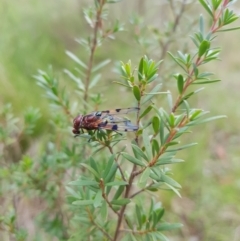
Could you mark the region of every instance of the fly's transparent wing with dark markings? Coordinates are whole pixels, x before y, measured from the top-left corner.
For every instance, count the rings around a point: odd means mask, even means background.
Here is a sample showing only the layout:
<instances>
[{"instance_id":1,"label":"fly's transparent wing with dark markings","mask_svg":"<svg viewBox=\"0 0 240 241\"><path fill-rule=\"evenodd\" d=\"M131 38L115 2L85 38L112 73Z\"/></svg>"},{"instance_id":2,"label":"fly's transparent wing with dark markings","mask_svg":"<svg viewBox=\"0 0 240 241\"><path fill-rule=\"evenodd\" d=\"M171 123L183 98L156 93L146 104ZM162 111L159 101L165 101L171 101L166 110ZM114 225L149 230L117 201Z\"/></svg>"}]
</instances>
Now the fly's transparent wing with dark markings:
<instances>
[{"instance_id":1,"label":"fly's transparent wing with dark markings","mask_svg":"<svg viewBox=\"0 0 240 241\"><path fill-rule=\"evenodd\" d=\"M126 118L115 116L118 114L126 114L133 111L136 111L140 108L128 108L124 109L118 109L106 111L102 111L102 112L98 114L102 116L100 117L102 121L98 126L102 129L117 131L134 131L138 130L138 126L131 123L131 121Z\"/></svg>"},{"instance_id":2,"label":"fly's transparent wing with dark markings","mask_svg":"<svg viewBox=\"0 0 240 241\"><path fill-rule=\"evenodd\" d=\"M129 108L120 108L111 110L99 111L102 112L104 114L114 115L127 114L131 112L137 111L140 109L137 107L133 107Z\"/></svg>"},{"instance_id":3,"label":"fly's transparent wing with dark markings","mask_svg":"<svg viewBox=\"0 0 240 241\"><path fill-rule=\"evenodd\" d=\"M123 131L127 132L136 131L138 130L138 126L133 124L129 121L128 122L120 123L122 124L106 123L108 124L102 123L99 127L99 129L102 129L116 131Z\"/></svg>"}]
</instances>

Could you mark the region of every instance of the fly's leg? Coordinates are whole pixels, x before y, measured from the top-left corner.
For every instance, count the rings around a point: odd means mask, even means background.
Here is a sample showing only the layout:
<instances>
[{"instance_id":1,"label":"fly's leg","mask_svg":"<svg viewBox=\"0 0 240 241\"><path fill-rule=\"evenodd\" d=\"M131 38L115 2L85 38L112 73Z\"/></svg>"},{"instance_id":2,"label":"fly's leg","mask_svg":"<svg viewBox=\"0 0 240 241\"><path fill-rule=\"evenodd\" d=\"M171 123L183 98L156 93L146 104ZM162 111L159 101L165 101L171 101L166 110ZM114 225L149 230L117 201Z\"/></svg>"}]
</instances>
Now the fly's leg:
<instances>
[{"instance_id":1,"label":"fly's leg","mask_svg":"<svg viewBox=\"0 0 240 241\"><path fill-rule=\"evenodd\" d=\"M79 129L78 135L77 133L74 137L75 138L79 136L84 133L83 129L81 129L83 128Z\"/></svg>"}]
</instances>

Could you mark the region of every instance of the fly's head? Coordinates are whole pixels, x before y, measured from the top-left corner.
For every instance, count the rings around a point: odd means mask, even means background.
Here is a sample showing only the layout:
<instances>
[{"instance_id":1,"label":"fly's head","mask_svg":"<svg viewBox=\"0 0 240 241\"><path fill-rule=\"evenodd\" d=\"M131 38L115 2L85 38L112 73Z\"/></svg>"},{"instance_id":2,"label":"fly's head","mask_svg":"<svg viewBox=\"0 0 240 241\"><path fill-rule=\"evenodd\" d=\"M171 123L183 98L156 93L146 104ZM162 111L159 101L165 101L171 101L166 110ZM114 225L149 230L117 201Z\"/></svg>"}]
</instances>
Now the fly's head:
<instances>
[{"instance_id":1,"label":"fly's head","mask_svg":"<svg viewBox=\"0 0 240 241\"><path fill-rule=\"evenodd\" d=\"M80 133L79 129L81 128L81 124L83 116L81 115L77 116L75 119L74 117L73 124L73 128L75 128L71 131L76 135L79 135Z\"/></svg>"}]
</instances>

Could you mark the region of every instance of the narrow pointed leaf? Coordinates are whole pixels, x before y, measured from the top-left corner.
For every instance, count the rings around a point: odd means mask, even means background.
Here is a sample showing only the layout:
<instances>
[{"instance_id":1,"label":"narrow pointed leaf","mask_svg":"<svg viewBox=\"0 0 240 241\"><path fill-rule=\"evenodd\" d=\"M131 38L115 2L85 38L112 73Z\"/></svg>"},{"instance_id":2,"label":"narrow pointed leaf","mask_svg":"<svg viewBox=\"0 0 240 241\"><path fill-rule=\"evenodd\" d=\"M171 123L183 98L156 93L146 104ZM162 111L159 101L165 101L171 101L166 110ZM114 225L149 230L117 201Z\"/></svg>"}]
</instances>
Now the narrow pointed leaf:
<instances>
[{"instance_id":1,"label":"narrow pointed leaf","mask_svg":"<svg viewBox=\"0 0 240 241\"><path fill-rule=\"evenodd\" d=\"M148 166L141 175L139 181L139 185L142 189L143 188L146 186L148 178L149 178L150 173L150 169Z\"/></svg>"},{"instance_id":2,"label":"narrow pointed leaf","mask_svg":"<svg viewBox=\"0 0 240 241\"><path fill-rule=\"evenodd\" d=\"M111 59L107 59L103 61L97 65L92 69L92 72L94 72L102 68L107 65L107 64L111 62Z\"/></svg>"},{"instance_id":3,"label":"narrow pointed leaf","mask_svg":"<svg viewBox=\"0 0 240 241\"><path fill-rule=\"evenodd\" d=\"M134 152L135 151L138 155L142 157L148 162L150 160L148 158L142 150L142 149L137 146L138 145L132 144L132 148Z\"/></svg>"},{"instance_id":4,"label":"narrow pointed leaf","mask_svg":"<svg viewBox=\"0 0 240 241\"><path fill-rule=\"evenodd\" d=\"M126 205L131 202L131 200L127 198L122 198L124 199L119 199L111 201L111 204L121 206Z\"/></svg>"},{"instance_id":5,"label":"narrow pointed leaf","mask_svg":"<svg viewBox=\"0 0 240 241\"><path fill-rule=\"evenodd\" d=\"M145 164L140 160L139 160L136 158L132 156L127 153L124 153L123 151L122 156L128 160L129 161L137 165L141 166L145 166Z\"/></svg>"},{"instance_id":6,"label":"narrow pointed leaf","mask_svg":"<svg viewBox=\"0 0 240 241\"><path fill-rule=\"evenodd\" d=\"M133 86L132 91L133 89L133 93L137 101L140 101L141 97L141 95L140 90L138 86Z\"/></svg>"},{"instance_id":7,"label":"narrow pointed leaf","mask_svg":"<svg viewBox=\"0 0 240 241\"><path fill-rule=\"evenodd\" d=\"M110 182L104 185L107 186L123 186L128 185L128 183L124 181L113 181L115 182Z\"/></svg>"},{"instance_id":8,"label":"narrow pointed leaf","mask_svg":"<svg viewBox=\"0 0 240 241\"><path fill-rule=\"evenodd\" d=\"M118 199L120 197L123 192L125 188L124 186L119 186L119 187L116 192L113 198L113 200Z\"/></svg>"},{"instance_id":9,"label":"narrow pointed leaf","mask_svg":"<svg viewBox=\"0 0 240 241\"><path fill-rule=\"evenodd\" d=\"M189 143L191 144L184 145L180 147L173 149L167 149L166 152L173 152L182 150L196 145L199 143Z\"/></svg>"},{"instance_id":10,"label":"narrow pointed leaf","mask_svg":"<svg viewBox=\"0 0 240 241\"><path fill-rule=\"evenodd\" d=\"M210 46L210 42L206 40L203 40L200 45L199 47L198 56L201 57L202 56L209 50Z\"/></svg>"},{"instance_id":11,"label":"narrow pointed leaf","mask_svg":"<svg viewBox=\"0 0 240 241\"><path fill-rule=\"evenodd\" d=\"M199 0L200 3L210 15L212 18L214 17L212 11L210 7L206 2L205 0Z\"/></svg>"},{"instance_id":12,"label":"narrow pointed leaf","mask_svg":"<svg viewBox=\"0 0 240 241\"><path fill-rule=\"evenodd\" d=\"M143 142L146 152L148 158L151 159L152 157L152 151L151 144L149 139L149 135L148 137L146 130L143 130Z\"/></svg>"},{"instance_id":13,"label":"narrow pointed leaf","mask_svg":"<svg viewBox=\"0 0 240 241\"><path fill-rule=\"evenodd\" d=\"M93 206L96 208L100 206L101 206L102 201L103 199L102 194L102 190L98 190L98 192L97 192L95 197L94 200Z\"/></svg>"},{"instance_id":14,"label":"narrow pointed leaf","mask_svg":"<svg viewBox=\"0 0 240 241\"><path fill-rule=\"evenodd\" d=\"M107 202L102 202L102 205L100 210L100 214L103 221L106 222L108 217L108 207Z\"/></svg>"},{"instance_id":15,"label":"narrow pointed leaf","mask_svg":"<svg viewBox=\"0 0 240 241\"><path fill-rule=\"evenodd\" d=\"M90 205L93 205L94 201L95 200L80 200L79 201L75 201L71 204L75 205L84 206Z\"/></svg>"},{"instance_id":16,"label":"narrow pointed leaf","mask_svg":"<svg viewBox=\"0 0 240 241\"><path fill-rule=\"evenodd\" d=\"M160 120L158 116L154 116L152 120L152 124L153 128L155 134L158 133L158 132L160 128Z\"/></svg>"},{"instance_id":17,"label":"narrow pointed leaf","mask_svg":"<svg viewBox=\"0 0 240 241\"><path fill-rule=\"evenodd\" d=\"M151 105L147 107L140 116L139 119L140 117L140 119L146 115L151 111L152 107L152 105Z\"/></svg>"},{"instance_id":18,"label":"narrow pointed leaf","mask_svg":"<svg viewBox=\"0 0 240 241\"><path fill-rule=\"evenodd\" d=\"M181 95L183 91L184 81L183 77L180 73L178 76L178 81L177 82L178 86L178 90Z\"/></svg>"},{"instance_id":19,"label":"narrow pointed leaf","mask_svg":"<svg viewBox=\"0 0 240 241\"><path fill-rule=\"evenodd\" d=\"M73 60L78 64L84 68L87 69L87 67L76 55L69 51L66 51L66 54Z\"/></svg>"},{"instance_id":20,"label":"narrow pointed leaf","mask_svg":"<svg viewBox=\"0 0 240 241\"><path fill-rule=\"evenodd\" d=\"M97 179L100 179L100 175L91 167L88 165L84 163L80 163L80 165L84 167L90 171Z\"/></svg>"},{"instance_id":21,"label":"narrow pointed leaf","mask_svg":"<svg viewBox=\"0 0 240 241\"><path fill-rule=\"evenodd\" d=\"M158 225L157 230L160 231L165 231L169 230L178 229L184 226L182 225L184 224L178 223L162 223Z\"/></svg>"}]
</instances>

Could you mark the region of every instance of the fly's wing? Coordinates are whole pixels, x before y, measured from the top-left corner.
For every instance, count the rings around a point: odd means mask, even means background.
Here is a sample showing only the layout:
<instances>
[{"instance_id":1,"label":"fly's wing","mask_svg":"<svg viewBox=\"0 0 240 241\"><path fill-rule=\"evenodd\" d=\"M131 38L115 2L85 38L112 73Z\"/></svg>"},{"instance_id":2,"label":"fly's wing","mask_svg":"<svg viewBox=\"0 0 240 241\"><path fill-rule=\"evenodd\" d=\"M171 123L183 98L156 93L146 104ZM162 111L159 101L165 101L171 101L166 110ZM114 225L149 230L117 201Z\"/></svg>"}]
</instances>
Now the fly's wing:
<instances>
[{"instance_id":1,"label":"fly's wing","mask_svg":"<svg viewBox=\"0 0 240 241\"><path fill-rule=\"evenodd\" d=\"M99 125L99 129L102 129L116 131L123 131L127 132L136 131L138 130L138 126L133 124L129 121L128 122L124 122L119 124L111 123L104 123L104 122Z\"/></svg>"},{"instance_id":2,"label":"fly's wing","mask_svg":"<svg viewBox=\"0 0 240 241\"><path fill-rule=\"evenodd\" d=\"M87 119L92 120L92 124L94 125L94 128L96 128L117 131L134 131L138 130L138 126L137 125L133 125L130 120L129 120L125 118L115 116L117 115L124 114L128 114L129 112L133 112L139 110L139 108L137 107L134 107L130 108L118 109L110 110L93 112L87 115L86 114Z\"/></svg>"},{"instance_id":3,"label":"fly's wing","mask_svg":"<svg viewBox=\"0 0 240 241\"><path fill-rule=\"evenodd\" d=\"M128 108L121 108L110 110L100 111L104 114L115 115L125 114L129 114L127 113L137 111L141 108L135 107L132 107Z\"/></svg>"},{"instance_id":4,"label":"fly's wing","mask_svg":"<svg viewBox=\"0 0 240 241\"><path fill-rule=\"evenodd\" d=\"M101 118L102 120L102 122L98 124L99 128L102 129L117 131L136 131L138 130L138 126L131 123L131 121L127 119L114 116L107 114L109 115L106 115Z\"/></svg>"}]
</instances>

